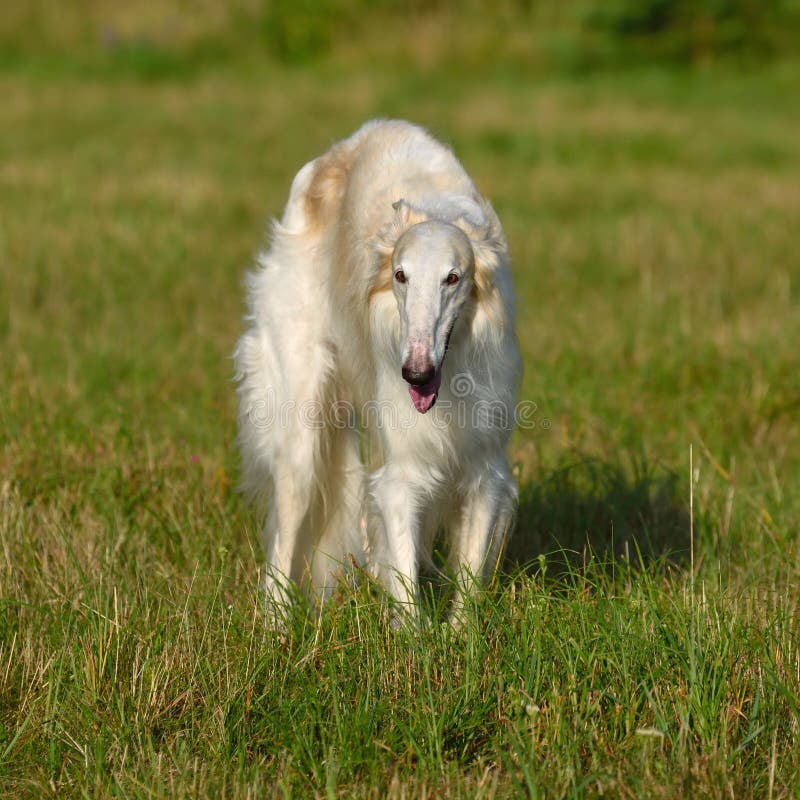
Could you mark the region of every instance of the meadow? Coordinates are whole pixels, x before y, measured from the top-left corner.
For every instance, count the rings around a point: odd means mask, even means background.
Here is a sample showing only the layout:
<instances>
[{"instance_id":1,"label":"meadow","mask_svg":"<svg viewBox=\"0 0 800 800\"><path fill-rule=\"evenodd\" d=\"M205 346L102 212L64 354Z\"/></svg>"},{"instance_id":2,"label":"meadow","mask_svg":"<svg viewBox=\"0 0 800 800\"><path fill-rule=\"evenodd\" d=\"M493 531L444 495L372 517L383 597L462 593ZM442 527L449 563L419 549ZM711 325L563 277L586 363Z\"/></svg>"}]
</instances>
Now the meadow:
<instances>
[{"instance_id":1,"label":"meadow","mask_svg":"<svg viewBox=\"0 0 800 800\"><path fill-rule=\"evenodd\" d=\"M467 797L796 798L800 781L800 363L800 139L800 64L784 57L761 63L551 69L535 58L526 63L520 34L509 27L509 58L495 60L477 45L440 60L433 54L448 35L423 19L409 55L380 51L380 36L360 50L346 43L300 63L192 44L169 50L107 31L101 47L71 16L59 21L64 38L8 15L1 30L0 101L0 797ZM427 126L454 149L502 219L512 254L525 373L519 397L537 404L532 426L516 432L510 452L522 493L518 526L497 579L470 604L463 629L445 624L447 589L432 579L420 628L395 630L387 624L386 599L366 579L344 586L319 619L298 601L283 632L266 626L257 589L261 555L257 521L239 494L231 352L243 326L243 280L298 167L373 116L403 117Z\"/></svg>"}]
</instances>

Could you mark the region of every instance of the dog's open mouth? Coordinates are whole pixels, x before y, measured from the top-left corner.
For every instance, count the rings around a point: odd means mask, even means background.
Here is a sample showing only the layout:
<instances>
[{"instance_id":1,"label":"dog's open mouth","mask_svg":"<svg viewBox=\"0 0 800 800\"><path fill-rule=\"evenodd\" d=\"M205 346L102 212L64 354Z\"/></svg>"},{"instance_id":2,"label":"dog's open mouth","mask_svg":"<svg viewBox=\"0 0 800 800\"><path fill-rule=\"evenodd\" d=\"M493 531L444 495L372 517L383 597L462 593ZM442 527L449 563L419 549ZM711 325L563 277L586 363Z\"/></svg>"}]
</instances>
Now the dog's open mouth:
<instances>
[{"instance_id":1,"label":"dog's open mouth","mask_svg":"<svg viewBox=\"0 0 800 800\"><path fill-rule=\"evenodd\" d=\"M418 412L423 414L430 410L434 405L441 385L442 375L440 366L431 382L421 385L408 384L409 393L415 407Z\"/></svg>"}]
</instances>

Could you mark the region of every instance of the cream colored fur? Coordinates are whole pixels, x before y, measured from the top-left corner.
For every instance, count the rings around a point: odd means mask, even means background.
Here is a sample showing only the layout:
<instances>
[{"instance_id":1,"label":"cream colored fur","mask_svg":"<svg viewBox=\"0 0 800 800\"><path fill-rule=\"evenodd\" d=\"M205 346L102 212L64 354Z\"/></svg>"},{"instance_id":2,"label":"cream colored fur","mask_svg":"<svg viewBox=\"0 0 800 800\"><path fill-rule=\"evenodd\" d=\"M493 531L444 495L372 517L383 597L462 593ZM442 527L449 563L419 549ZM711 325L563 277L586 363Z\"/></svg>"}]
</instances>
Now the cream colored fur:
<instances>
[{"instance_id":1,"label":"cream colored fur","mask_svg":"<svg viewBox=\"0 0 800 800\"><path fill-rule=\"evenodd\" d=\"M271 602L279 601L288 580L309 586L320 601L330 595L341 567L366 562L399 603L414 604L420 562L429 558L434 534L445 527L452 567L464 584L491 573L515 509L516 490L505 456L521 365L514 332L513 297L506 245L498 219L450 150L417 127L401 121L372 121L297 172L282 219L274 225L271 244L248 279L248 327L235 350L244 486L265 503L264 542L268 560L265 589ZM428 360L439 370L441 384L434 407L422 414L415 408L401 369Z\"/></svg>"}]
</instances>

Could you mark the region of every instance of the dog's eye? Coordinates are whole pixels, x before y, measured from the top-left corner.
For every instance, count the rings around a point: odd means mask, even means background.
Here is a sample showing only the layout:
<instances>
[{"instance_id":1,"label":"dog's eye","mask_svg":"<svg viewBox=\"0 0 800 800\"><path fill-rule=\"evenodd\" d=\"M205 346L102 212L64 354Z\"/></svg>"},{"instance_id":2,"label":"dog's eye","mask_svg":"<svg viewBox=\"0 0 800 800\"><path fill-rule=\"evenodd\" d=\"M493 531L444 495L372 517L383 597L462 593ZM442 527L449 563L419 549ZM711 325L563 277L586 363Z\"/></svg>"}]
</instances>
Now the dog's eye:
<instances>
[{"instance_id":1,"label":"dog's eye","mask_svg":"<svg viewBox=\"0 0 800 800\"><path fill-rule=\"evenodd\" d=\"M445 284L449 286L456 284L459 280L459 275L453 272L446 277Z\"/></svg>"},{"instance_id":2,"label":"dog's eye","mask_svg":"<svg viewBox=\"0 0 800 800\"><path fill-rule=\"evenodd\" d=\"M394 277L397 282L402 284L406 283L406 277L404 272L401 268L395 272Z\"/></svg>"}]
</instances>

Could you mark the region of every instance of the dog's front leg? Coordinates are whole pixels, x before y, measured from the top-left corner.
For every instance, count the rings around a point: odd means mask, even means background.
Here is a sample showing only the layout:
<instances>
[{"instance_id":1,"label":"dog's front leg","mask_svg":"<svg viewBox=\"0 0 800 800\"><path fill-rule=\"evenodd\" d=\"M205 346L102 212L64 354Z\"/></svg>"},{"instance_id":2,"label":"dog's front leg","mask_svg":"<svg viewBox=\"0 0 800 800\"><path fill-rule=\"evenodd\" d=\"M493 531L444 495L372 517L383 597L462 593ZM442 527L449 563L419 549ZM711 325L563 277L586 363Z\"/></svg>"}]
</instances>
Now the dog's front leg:
<instances>
[{"instance_id":1,"label":"dog's front leg","mask_svg":"<svg viewBox=\"0 0 800 800\"><path fill-rule=\"evenodd\" d=\"M412 479L412 470L395 463L388 463L371 475L371 493L377 513L375 523L371 532L370 557L376 576L382 582L404 611L414 612L418 598L418 552L422 519L420 505L418 501L419 491Z\"/></svg>"},{"instance_id":2,"label":"dog's front leg","mask_svg":"<svg viewBox=\"0 0 800 800\"><path fill-rule=\"evenodd\" d=\"M457 593L454 601L453 616L457 619L467 596L479 584L490 578L494 571L512 524L517 505L517 489L509 470L505 457L501 455L486 462L478 469L465 476L463 483L463 502L449 525L450 543L449 561L457 580Z\"/></svg>"}]
</instances>

